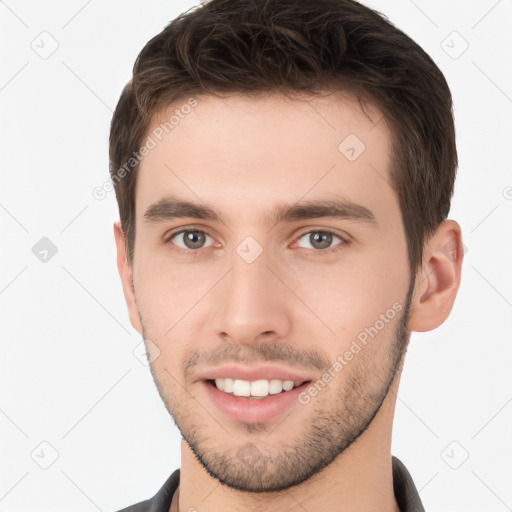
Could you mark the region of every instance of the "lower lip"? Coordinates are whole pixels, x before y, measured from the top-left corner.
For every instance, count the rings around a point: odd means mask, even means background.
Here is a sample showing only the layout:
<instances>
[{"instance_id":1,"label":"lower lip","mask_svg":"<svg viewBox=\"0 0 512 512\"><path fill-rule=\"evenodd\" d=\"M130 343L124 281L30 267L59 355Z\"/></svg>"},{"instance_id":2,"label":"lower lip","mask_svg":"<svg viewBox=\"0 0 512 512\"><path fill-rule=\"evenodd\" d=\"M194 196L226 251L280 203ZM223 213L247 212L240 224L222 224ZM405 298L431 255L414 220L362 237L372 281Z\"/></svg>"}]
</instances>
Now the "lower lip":
<instances>
[{"instance_id":1,"label":"lower lip","mask_svg":"<svg viewBox=\"0 0 512 512\"><path fill-rule=\"evenodd\" d=\"M219 409L226 415L234 420L246 423L258 423L268 421L276 417L294 405L298 405L298 396L309 383L305 383L289 391L283 392L263 398L254 398L240 397L229 394L219 390L213 385L206 381L203 381L207 394Z\"/></svg>"}]
</instances>

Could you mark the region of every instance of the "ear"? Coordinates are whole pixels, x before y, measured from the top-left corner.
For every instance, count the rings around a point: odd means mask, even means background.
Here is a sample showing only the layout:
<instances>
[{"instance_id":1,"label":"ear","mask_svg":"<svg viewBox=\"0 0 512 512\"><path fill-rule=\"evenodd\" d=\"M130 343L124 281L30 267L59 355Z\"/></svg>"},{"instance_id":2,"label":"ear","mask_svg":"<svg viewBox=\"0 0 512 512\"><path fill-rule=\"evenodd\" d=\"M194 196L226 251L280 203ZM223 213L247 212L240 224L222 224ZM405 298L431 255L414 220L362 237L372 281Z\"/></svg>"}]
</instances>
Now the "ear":
<instances>
[{"instance_id":1,"label":"ear","mask_svg":"<svg viewBox=\"0 0 512 512\"><path fill-rule=\"evenodd\" d=\"M113 226L115 239L117 250L117 266L121 278L124 295L128 310L130 321L133 327L142 335L142 327L135 299L135 293L132 270L128 262L126 248L126 239L119 220L115 221Z\"/></svg>"},{"instance_id":2,"label":"ear","mask_svg":"<svg viewBox=\"0 0 512 512\"><path fill-rule=\"evenodd\" d=\"M452 220L445 220L440 225L433 236L427 241L424 248L422 265L416 275L416 283L412 301L409 325L410 330L420 332L432 330L442 324L450 314L460 285L462 263L464 254L462 240L461 229L458 223Z\"/></svg>"}]
</instances>

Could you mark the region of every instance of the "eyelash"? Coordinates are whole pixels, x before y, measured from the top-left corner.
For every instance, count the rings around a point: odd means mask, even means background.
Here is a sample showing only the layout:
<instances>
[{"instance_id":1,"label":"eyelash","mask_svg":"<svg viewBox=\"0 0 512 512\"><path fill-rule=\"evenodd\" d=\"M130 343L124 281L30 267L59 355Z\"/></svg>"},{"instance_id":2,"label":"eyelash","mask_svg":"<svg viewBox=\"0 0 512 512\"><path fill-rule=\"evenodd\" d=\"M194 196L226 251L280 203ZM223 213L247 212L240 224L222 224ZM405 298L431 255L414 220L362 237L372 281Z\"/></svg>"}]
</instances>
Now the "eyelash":
<instances>
[{"instance_id":1,"label":"eyelash","mask_svg":"<svg viewBox=\"0 0 512 512\"><path fill-rule=\"evenodd\" d=\"M351 244L350 240L333 231L321 229L314 229L302 233L296 237L296 241L300 240L303 236L313 233L317 233L328 234L340 239L342 241L331 248L323 249L311 249L305 248L314 256L323 256L326 254L334 254ZM165 243L172 243L172 239L178 235L189 232L195 232L204 234L210 236L207 232L196 229L183 229L172 233L166 238ZM178 251L187 256L191 255L196 257L202 248L194 250L178 247L173 244L172 250Z\"/></svg>"}]
</instances>

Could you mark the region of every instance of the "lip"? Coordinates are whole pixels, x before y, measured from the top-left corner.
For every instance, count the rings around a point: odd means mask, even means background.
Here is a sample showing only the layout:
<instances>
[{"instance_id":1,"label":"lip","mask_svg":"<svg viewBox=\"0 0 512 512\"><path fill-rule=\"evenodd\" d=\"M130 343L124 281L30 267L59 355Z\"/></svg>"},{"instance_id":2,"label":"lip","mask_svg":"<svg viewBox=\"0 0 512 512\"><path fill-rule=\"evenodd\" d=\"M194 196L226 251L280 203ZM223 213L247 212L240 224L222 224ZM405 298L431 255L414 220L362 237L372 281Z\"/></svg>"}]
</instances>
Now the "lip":
<instances>
[{"instance_id":1,"label":"lip","mask_svg":"<svg viewBox=\"0 0 512 512\"><path fill-rule=\"evenodd\" d=\"M217 378L230 378L250 381L263 380L261 379L271 380L273 379L299 381L309 381L314 380L313 376L301 373L288 369L273 365L262 365L251 367L241 365L231 364L208 369L198 374L196 380L214 380Z\"/></svg>"},{"instance_id":2,"label":"lip","mask_svg":"<svg viewBox=\"0 0 512 512\"><path fill-rule=\"evenodd\" d=\"M223 414L236 421L247 423L259 423L269 421L283 413L294 406L298 406L298 395L309 385L309 381L289 391L283 392L263 398L256 398L238 397L219 390L208 381L204 380L200 383L204 388L206 393L209 398ZM221 378L218 373L217 378Z\"/></svg>"}]
</instances>

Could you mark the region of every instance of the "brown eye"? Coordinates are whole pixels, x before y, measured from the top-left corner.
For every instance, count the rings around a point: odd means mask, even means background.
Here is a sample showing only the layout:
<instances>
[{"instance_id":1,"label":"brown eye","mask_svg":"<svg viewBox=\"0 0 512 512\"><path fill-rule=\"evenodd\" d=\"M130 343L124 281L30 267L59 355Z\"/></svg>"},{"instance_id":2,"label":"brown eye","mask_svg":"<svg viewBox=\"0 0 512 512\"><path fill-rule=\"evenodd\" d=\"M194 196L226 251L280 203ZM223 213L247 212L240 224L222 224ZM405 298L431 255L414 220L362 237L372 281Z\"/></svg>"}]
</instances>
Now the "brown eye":
<instances>
[{"instance_id":1,"label":"brown eye","mask_svg":"<svg viewBox=\"0 0 512 512\"><path fill-rule=\"evenodd\" d=\"M306 245L302 245L302 247L319 251L325 251L329 249L332 249L338 245L342 245L347 242L338 235L329 231L315 230L303 234L298 240L305 240ZM333 246L332 245L335 241L340 241Z\"/></svg>"},{"instance_id":2,"label":"brown eye","mask_svg":"<svg viewBox=\"0 0 512 512\"><path fill-rule=\"evenodd\" d=\"M331 244L333 239L333 235L329 233L319 232L316 232L309 234L309 241L314 248L319 249L323 249L328 248Z\"/></svg>"},{"instance_id":3,"label":"brown eye","mask_svg":"<svg viewBox=\"0 0 512 512\"><path fill-rule=\"evenodd\" d=\"M177 233L170 237L169 241L173 241L177 246L185 250L191 250L200 249L206 247L205 242L209 238L211 241L211 237L202 231L192 230L184 230Z\"/></svg>"}]
</instances>

